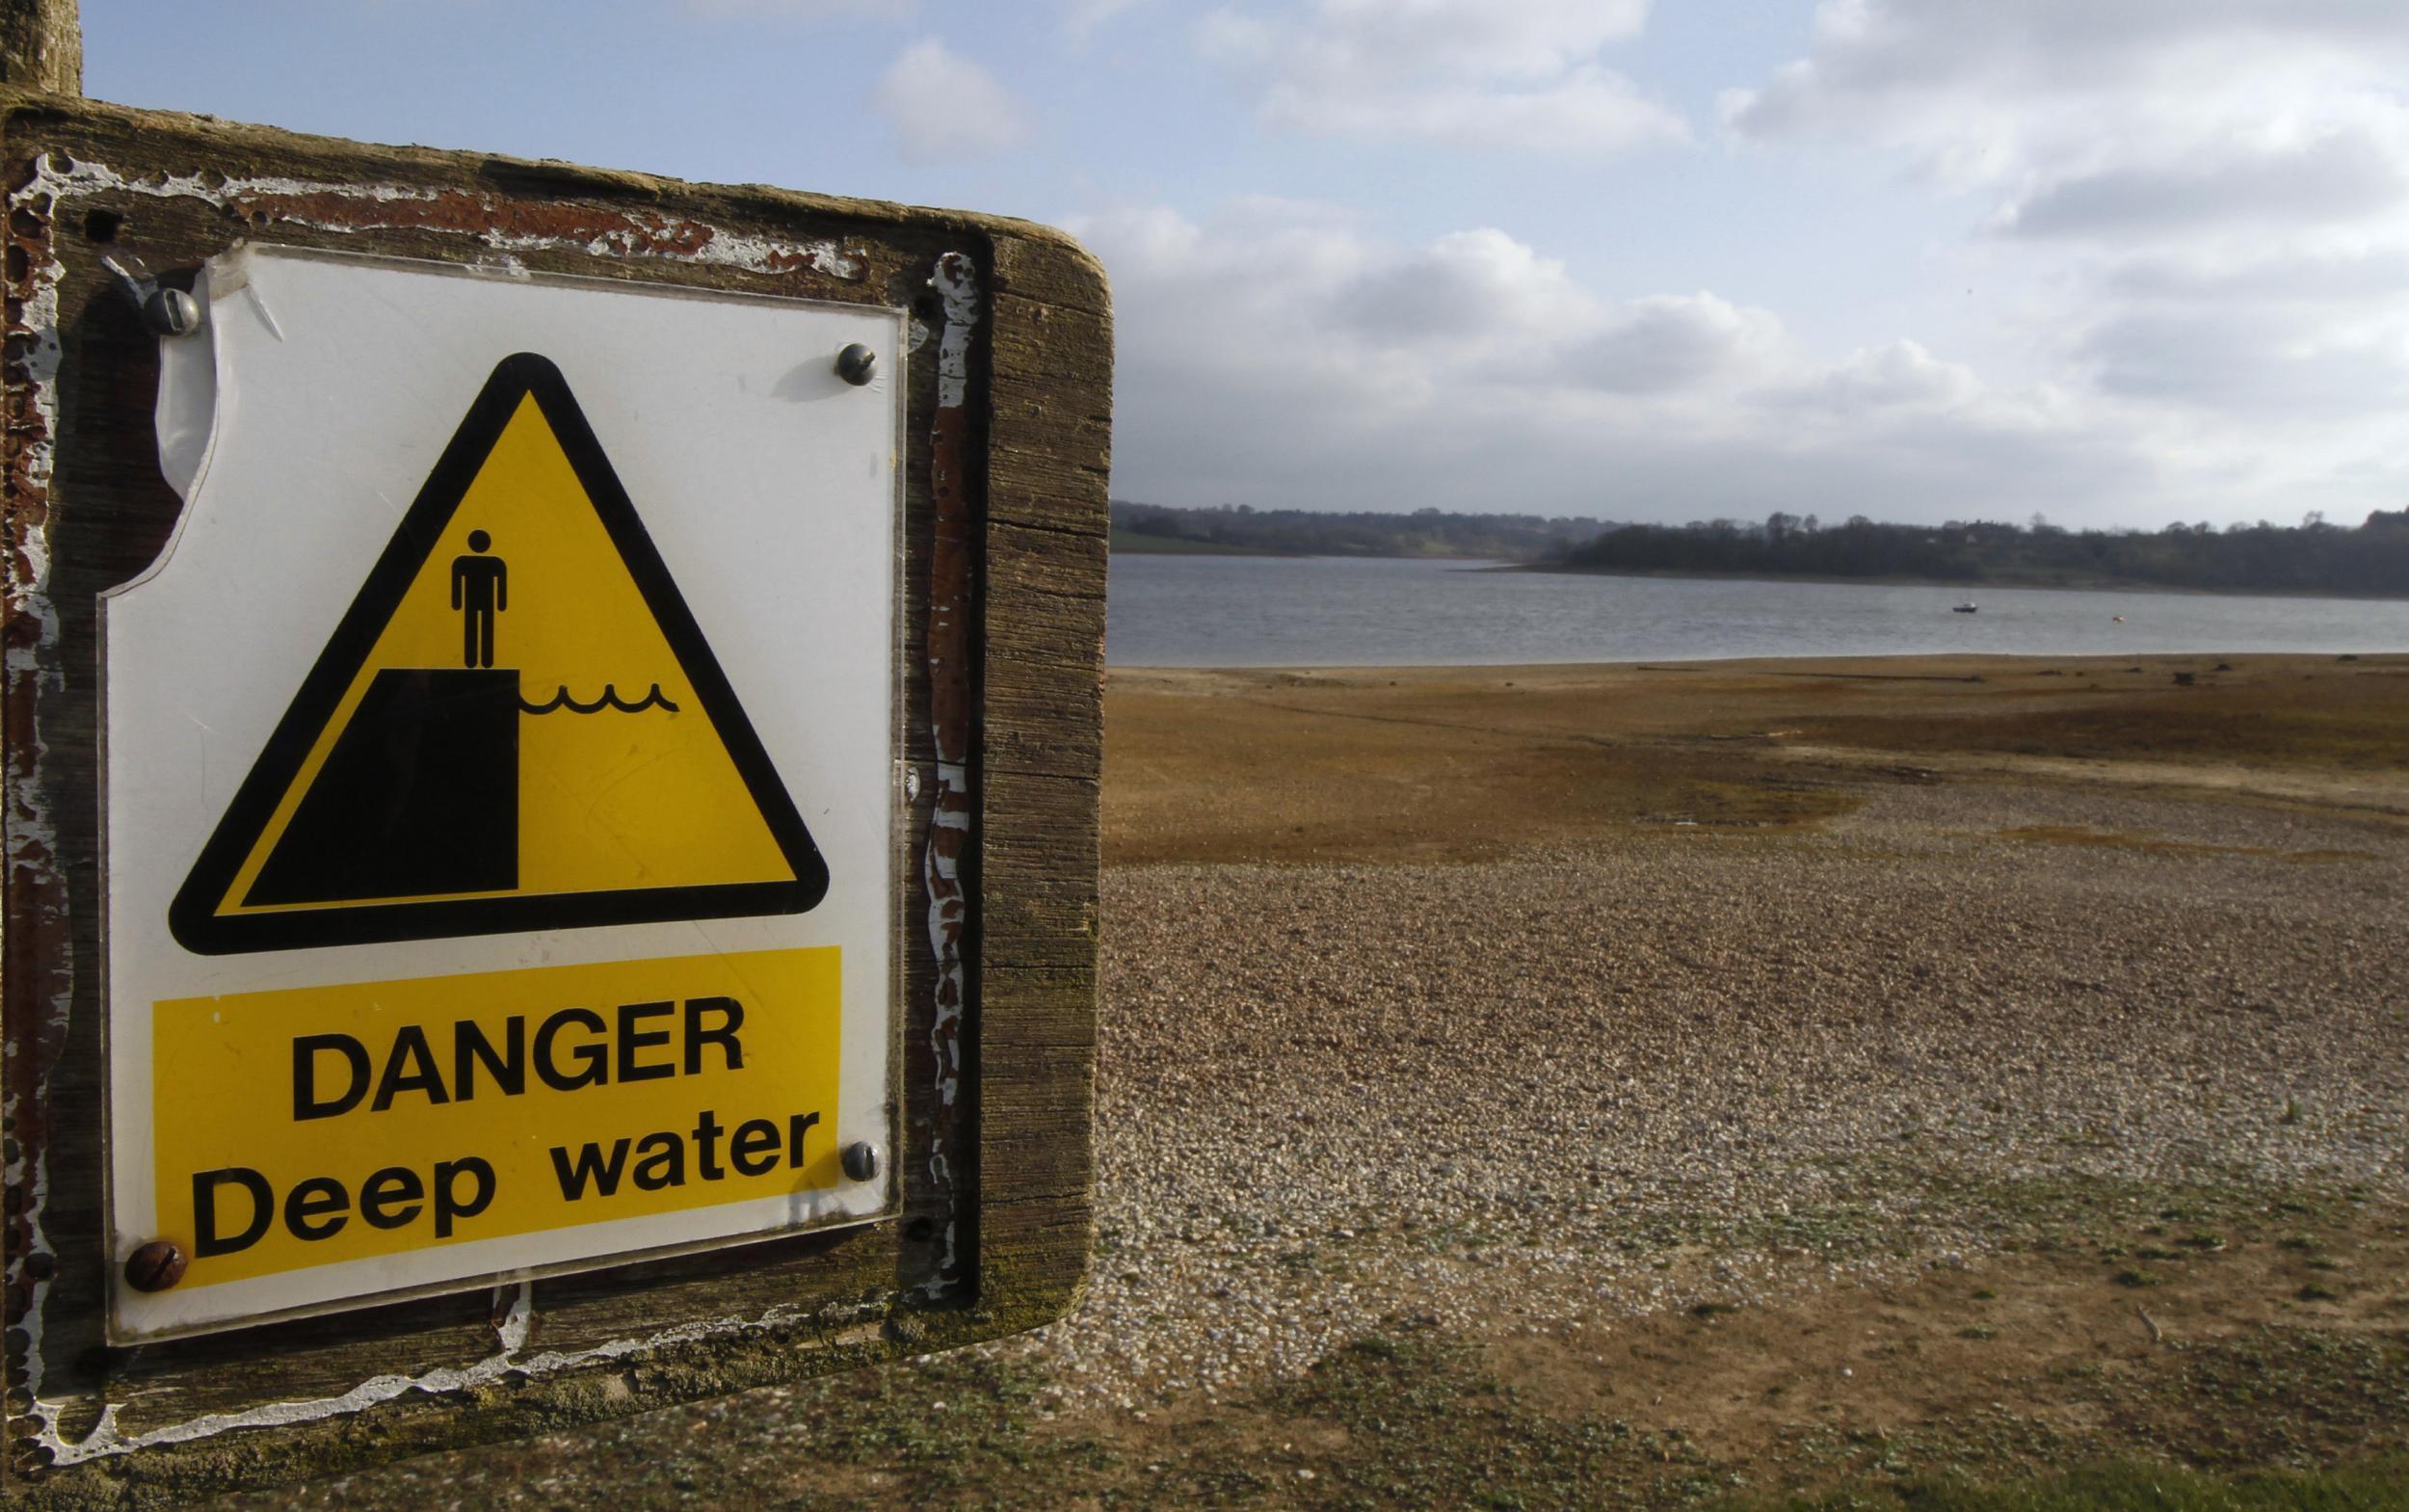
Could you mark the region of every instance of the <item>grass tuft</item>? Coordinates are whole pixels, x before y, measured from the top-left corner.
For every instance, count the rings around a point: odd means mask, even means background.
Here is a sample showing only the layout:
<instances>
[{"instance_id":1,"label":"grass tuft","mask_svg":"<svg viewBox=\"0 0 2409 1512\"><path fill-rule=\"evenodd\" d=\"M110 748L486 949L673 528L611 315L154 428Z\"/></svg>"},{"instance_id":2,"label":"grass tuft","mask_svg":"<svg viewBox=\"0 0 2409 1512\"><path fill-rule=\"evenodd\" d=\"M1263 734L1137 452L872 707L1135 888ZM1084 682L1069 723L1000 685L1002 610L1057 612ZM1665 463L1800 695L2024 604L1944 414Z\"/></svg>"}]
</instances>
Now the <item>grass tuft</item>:
<instances>
[{"instance_id":1,"label":"grass tuft","mask_svg":"<svg viewBox=\"0 0 2409 1512\"><path fill-rule=\"evenodd\" d=\"M1976 1485L1954 1477L1855 1483L1812 1497L1725 1502L1724 1512L2393 1512L2409 1507L2409 1458L2393 1457L2326 1470L2279 1472L2226 1476L2138 1461L2105 1464L2022 1484Z\"/></svg>"}]
</instances>

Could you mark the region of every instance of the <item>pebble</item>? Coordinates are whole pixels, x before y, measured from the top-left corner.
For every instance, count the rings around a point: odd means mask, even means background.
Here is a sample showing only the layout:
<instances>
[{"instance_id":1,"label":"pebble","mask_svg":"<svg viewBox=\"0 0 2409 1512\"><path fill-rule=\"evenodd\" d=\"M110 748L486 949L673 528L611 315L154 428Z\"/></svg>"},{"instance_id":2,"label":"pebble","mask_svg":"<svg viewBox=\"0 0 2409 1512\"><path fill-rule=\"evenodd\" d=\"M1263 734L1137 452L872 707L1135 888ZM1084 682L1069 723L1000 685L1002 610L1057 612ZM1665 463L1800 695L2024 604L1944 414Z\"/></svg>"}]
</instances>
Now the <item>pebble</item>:
<instances>
[{"instance_id":1,"label":"pebble","mask_svg":"<svg viewBox=\"0 0 2409 1512\"><path fill-rule=\"evenodd\" d=\"M1648 836L1476 864L1154 866L1106 872L1098 1088L1098 1245L1084 1297L1064 1322L984 1349L1044 1363L1057 1410L1144 1406L1297 1373L1353 1339L1404 1326L1547 1328L1969 1263L2007 1233L1980 1184L2081 1177L2284 1184L2363 1182L2396 1197L2409 1190L2408 837L2376 822L2087 789L1949 784L1876 788L1862 810L1800 836ZM2044 827L2145 836L2173 849L2018 841L2000 831ZM1900 1180L1900 1164L1946 1181Z\"/></svg>"}]
</instances>

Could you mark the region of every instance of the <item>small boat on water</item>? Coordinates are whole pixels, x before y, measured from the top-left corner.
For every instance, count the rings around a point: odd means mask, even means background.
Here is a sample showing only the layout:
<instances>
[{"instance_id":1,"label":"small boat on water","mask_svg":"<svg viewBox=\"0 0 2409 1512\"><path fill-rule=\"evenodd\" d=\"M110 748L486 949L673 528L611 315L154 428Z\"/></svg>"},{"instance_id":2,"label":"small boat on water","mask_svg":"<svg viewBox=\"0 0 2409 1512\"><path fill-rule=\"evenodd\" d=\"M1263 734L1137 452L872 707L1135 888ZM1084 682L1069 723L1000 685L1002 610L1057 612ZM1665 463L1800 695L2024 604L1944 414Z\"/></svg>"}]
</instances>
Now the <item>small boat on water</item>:
<instances>
[{"instance_id":1,"label":"small boat on water","mask_svg":"<svg viewBox=\"0 0 2409 1512\"><path fill-rule=\"evenodd\" d=\"M1978 612L1978 606L1971 599L1953 607L1951 612L1959 614L1973 614Z\"/></svg>"}]
</instances>

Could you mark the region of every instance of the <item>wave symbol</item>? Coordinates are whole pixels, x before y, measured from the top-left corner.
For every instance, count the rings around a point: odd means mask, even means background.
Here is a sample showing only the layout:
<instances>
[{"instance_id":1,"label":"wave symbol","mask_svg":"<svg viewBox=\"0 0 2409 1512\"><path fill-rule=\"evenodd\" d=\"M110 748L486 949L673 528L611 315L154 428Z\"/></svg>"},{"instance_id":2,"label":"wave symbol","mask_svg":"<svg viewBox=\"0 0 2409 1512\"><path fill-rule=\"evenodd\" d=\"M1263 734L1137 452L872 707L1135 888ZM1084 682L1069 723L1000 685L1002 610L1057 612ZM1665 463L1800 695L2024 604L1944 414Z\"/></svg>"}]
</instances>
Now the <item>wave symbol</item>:
<instances>
[{"instance_id":1,"label":"wave symbol","mask_svg":"<svg viewBox=\"0 0 2409 1512\"><path fill-rule=\"evenodd\" d=\"M678 706L665 696L660 685L655 681L644 699L633 703L623 701L613 684L606 684L603 694L589 703L580 702L571 697L566 685L560 686L553 698L541 704L530 703L522 698L519 702L520 710L531 715L543 715L565 707L572 712L583 715L595 714L608 708L630 714L639 713L655 706L674 713L678 711Z\"/></svg>"}]
</instances>

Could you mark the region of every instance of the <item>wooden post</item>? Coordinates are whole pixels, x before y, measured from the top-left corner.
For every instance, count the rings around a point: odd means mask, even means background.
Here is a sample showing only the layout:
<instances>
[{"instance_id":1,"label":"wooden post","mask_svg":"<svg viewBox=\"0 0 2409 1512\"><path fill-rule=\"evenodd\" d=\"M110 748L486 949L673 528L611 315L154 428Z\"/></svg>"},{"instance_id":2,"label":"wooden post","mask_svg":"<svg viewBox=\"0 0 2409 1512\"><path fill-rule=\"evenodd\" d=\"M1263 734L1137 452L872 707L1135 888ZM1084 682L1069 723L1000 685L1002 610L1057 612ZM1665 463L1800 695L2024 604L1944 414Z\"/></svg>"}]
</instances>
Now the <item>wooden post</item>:
<instances>
[{"instance_id":1,"label":"wooden post","mask_svg":"<svg viewBox=\"0 0 2409 1512\"><path fill-rule=\"evenodd\" d=\"M0 1505L179 1505L234 1488L340 1472L412 1452L553 1431L675 1402L990 1340L1062 1316L1079 1289L1091 1245L1101 701L1112 361L1111 306L1101 269L1067 236L1016 220L453 152L380 147L77 98L70 0L1 0L0 182L7 184L5 417L0 419L0 1074L9 1145L0 1194ZM112 1251L102 1104L108 942L170 924L104 896L102 596L143 573L168 548L185 506L160 465L157 409L163 343L120 269L139 269L179 293L205 268L249 247L504 279L573 280L581 298L769 301L878 314L906 344L885 378L900 426L892 780L822 801L893 807L892 1211L866 1222L620 1261L128 1347L108 1332L110 1289L133 1261ZM818 352L796 356L797 382L840 383ZM43 90L20 81L19 61L48 60Z\"/></svg>"},{"instance_id":2,"label":"wooden post","mask_svg":"<svg viewBox=\"0 0 2409 1512\"><path fill-rule=\"evenodd\" d=\"M82 93L83 57L78 0L0 0L0 82L17 88L60 94Z\"/></svg>"}]
</instances>

